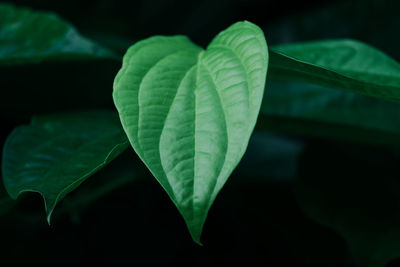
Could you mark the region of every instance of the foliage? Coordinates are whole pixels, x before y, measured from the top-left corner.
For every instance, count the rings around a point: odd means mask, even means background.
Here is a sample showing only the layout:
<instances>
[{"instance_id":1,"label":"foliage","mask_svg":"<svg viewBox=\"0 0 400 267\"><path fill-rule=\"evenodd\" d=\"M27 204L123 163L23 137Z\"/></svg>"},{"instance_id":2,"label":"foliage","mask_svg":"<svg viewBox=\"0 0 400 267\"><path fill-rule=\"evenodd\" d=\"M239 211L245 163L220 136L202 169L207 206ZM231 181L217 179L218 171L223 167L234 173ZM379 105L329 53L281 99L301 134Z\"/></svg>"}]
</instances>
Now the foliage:
<instances>
[{"instance_id":1,"label":"foliage","mask_svg":"<svg viewBox=\"0 0 400 267\"><path fill-rule=\"evenodd\" d=\"M400 143L400 124L396 115L400 112L398 102L400 98L400 64L376 48L355 40L339 39L285 44L268 47L262 29L247 20L234 24L219 33L205 49L195 44L187 36L155 36L136 42L128 49L122 61L122 66L115 78L112 96L116 110L93 110L61 112L34 116L29 125L18 126L9 135L4 145L2 159L2 176L5 190L14 201L25 191L38 192L44 199L48 223L58 202L62 213L81 214L85 208L107 193L129 183L136 184L145 176L142 166L135 160L134 151L165 191L183 217L194 241L199 244L205 222L211 207L230 176L237 178L232 184L246 185L261 178L270 182L272 176L295 183L295 197L305 214L311 219L336 231L342 235L360 266L384 266L387 262L400 256L396 248L398 237L398 215L392 215L393 222L385 226L388 230L383 235L373 223L379 211L358 212L359 204L345 206L346 217L353 217L352 223L334 216L344 210L335 197L342 189L353 185L317 171L313 172L298 167L300 154L309 152L304 138L345 141L354 146L382 146L395 154ZM73 27L55 14L17 7L7 4L0 4L0 64L4 68L15 68L51 62L63 64L108 60L119 64L122 59L116 53L84 37ZM11 212L16 203L0 189L0 215ZM95 180L103 177L103 187L82 189L93 174ZM376 183L365 180L366 203ZM269 132L298 136L294 142L273 135ZM344 191L344 203L351 203L351 196ZM396 177L392 177L387 182L398 188ZM101 96L92 94L82 102ZM85 194L85 198L74 198L75 194ZM23 103L23 95L16 98L18 102ZM373 240L370 244L365 239L366 235ZM393 203L399 201L393 192Z\"/></svg>"},{"instance_id":2,"label":"foliage","mask_svg":"<svg viewBox=\"0 0 400 267\"><path fill-rule=\"evenodd\" d=\"M57 114L49 116L34 117L30 125L18 127L10 134L4 147L2 165L4 185L11 197L15 199L22 193L28 191L38 192L42 195L45 201L48 222L56 204L67 194L76 188L88 177L110 162L127 148L127 140L119 124L116 114L103 111L95 112L79 112L68 114Z\"/></svg>"},{"instance_id":3,"label":"foliage","mask_svg":"<svg viewBox=\"0 0 400 267\"><path fill-rule=\"evenodd\" d=\"M201 231L209 209L227 179L240 160L244 153L257 118L264 90L268 58L266 42L261 29L248 22L241 22L233 25L215 37L205 51L194 45L186 37L153 37L132 46L125 55L122 68L116 77L114 85L114 100L121 117L122 124L134 149L159 181L182 214L195 241L200 243Z\"/></svg>"},{"instance_id":4,"label":"foliage","mask_svg":"<svg viewBox=\"0 0 400 267\"><path fill-rule=\"evenodd\" d=\"M114 53L88 40L77 33L76 29L64 21L58 18L55 14L40 12L35 12L26 8L16 8L12 5L2 4L0 7L0 34L1 38L0 51L0 64L12 65L17 64L37 63L46 60L60 60L95 59L116 57Z\"/></svg>"}]
</instances>

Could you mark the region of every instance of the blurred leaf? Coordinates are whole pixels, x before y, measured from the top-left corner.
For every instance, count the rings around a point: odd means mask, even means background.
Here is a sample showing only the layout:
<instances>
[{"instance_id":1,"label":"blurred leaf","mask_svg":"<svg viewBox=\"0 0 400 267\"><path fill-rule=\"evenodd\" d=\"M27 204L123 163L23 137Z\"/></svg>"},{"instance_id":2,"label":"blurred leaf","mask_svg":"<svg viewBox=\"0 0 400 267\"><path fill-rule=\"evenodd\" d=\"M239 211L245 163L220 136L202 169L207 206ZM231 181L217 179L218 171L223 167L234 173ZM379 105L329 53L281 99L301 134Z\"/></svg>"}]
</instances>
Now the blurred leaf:
<instances>
[{"instance_id":1,"label":"blurred leaf","mask_svg":"<svg viewBox=\"0 0 400 267\"><path fill-rule=\"evenodd\" d=\"M271 48L270 54L269 77L288 80L297 80L307 82L320 84L329 87L337 88L370 96L391 100L400 101L400 64L380 51L365 44L352 40L326 40L322 41L281 45Z\"/></svg>"},{"instance_id":2,"label":"blurred leaf","mask_svg":"<svg viewBox=\"0 0 400 267\"><path fill-rule=\"evenodd\" d=\"M117 56L112 52L90 41L78 33L75 28L52 13L38 12L25 8L18 8L8 4L0 4L0 70L2 74L0 97L0 116L20 123L21 119L26 121L34 114L76 109L95 109L112 108L112 100L110 96L112 88L112 82L119 67L121 57ZM27 64L40 62L42 64Z\"/></svg>"},{"instance_id":3,"label":"blurred leaf","mask_svg":"<svg viewBox=\"0 0 400 267\"><path fill-rule=\"evenodd\" d=\"M254 24L247 22L238 22L218 34L204 51L184 36L164 37L153 37L137 43L129 49L124 57L123 66L115 79L114 88L114 102L120 114L122 124L134 149L164 188L183 216L194 241L200 243L201 232L209 210L217 195L245 152L258 115L264 90L268 59L268 52L263 32Z\"/></svg>"},{"instance_id":4,"label":"blurred leaf","mask_svg":"<svg viewBox=\"0 0 400 267\"><path fill-rule=\"evenodd\" d=\"M44 197L47 219L50 223L51 214L58 202L67 194L76 188L87 178L106 165L127 148L129 144L115 113L106 111L79 112L66 114L57 114L46 116L34 117L30 125L20 126L11 133L4 145L2 167L3 179L6 189L12 198L16 199L21 193L29 191L39 193Z\"/></svg>"},{"instance_id":5,"label":"blurred leaf","mask_svg":"<svg viewBox=\"0 0 400 267\"><path fill-rule=\"evenodd\" d=\"M303 12L287 13L272 24L266 24L263 28L268 35L268 41L270 45L287 43L302 42L312 40L347 38L352 38L374 46L387 53L396 59L400 59L400 52L398 48L400 43L400 21L397 19L400 6L400 2L396 0L352 0L350 1L334 1L331 3L325 3L311 9L307 9Z\"/></svg>"},{"instance_id":6,"label":"blurred leaf","mask_svg":"<svg viewBox=\"0 0 400 267\"><path fill-rule=\"evenodd\" d=\"M344 91L327 88L322 86L297 82L268 81L266 91L258 121L257 129L265 129L292 134L296 134L308 136L338 139L350 141L380 144L400 144L400 104Z\"/></svg>"},{"instance_id":7,"label":"blurred leaf","mask_svg":"<svg viewBox=\"0 0 400 267\"><path fill-rule=\"evenodd\" d=\"M298 203L308 216L321 224L331 228L340 233L347 242L350 249L360 267L384 267L389 261L400 257L400 198L398 193L400 189L400 182L398 174L399 151L382 150L375 147L361 147L348 144L332 144L320 143L315 146L310 147L305 154L300 166L300 178L295 191Z\"/></svg>"},{"instance_id":8,"label":"blurred leaf","mask_svg":"<svg viewBox=\"0 0 400 267\"><path fill-rule=\"evenodd\" d=\"M0 6L0 64L12 65L16 64L37 63L46 60L62 60L101 59L118 58L114 53L92 42L80 35L75 28L52 13L33 11L27 8L18 8L12 5L1 3Z\"/></svg>"}]
</instances>

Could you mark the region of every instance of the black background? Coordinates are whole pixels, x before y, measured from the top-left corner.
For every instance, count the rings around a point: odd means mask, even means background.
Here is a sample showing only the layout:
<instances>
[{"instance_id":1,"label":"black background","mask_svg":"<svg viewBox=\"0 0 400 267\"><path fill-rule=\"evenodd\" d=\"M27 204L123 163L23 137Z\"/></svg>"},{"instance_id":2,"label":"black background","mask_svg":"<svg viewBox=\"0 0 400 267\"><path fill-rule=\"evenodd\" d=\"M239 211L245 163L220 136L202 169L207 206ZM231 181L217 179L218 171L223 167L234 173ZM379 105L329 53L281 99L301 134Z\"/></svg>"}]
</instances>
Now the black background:
<instances>
[{"instance_id":1,"label":"black background","mask_svg":"<svg viewBox=\"0 0 400 267\"><path fill-rule=\"evenodd\" d=\"M0 218L0 254L3 260L18 265L94 264L107 263L115 265L148 266L295 266L356 266L356 258L366 258L368 251L361 250L356 253L339 233L310 219L301 209L295 193L299 183L338 199L331 200L338 205L337 216L341 216L341 208L349 205L358 210L366 209L366 225L372 220L377 229L388 221L396 221L400 203L399 198L388 196L397 174L399 158L397 148L392 148L283 135L277 135L285 142L298 142L303 145L292 176L283 180L280 175L265 175L269 170L262 160L249 164L265 153L254 138L247 154L220 194L210 212L204 230L201 247L192 242L182 218L165 193L132 152L128 152L107 167L111 170L127 162L133 167L141 170L141 180L121 187L102 197L84 208L78 205L77 211L56 210L52 226L47 226L42 200L39 195L31 194L24 195L13 210ZM156 34L167 35L184 34L203 47L220 31L238 20L248 20L260 26L264 31L269 45L292 42L331 38L354 38L375 46L396 59L400 60L400 40L399 1L371 0L333 1L271 1L241 0L176 1L146 0L138 1L26 0L13 3L38 9L52 11L71 23L84 35L122 54L134 42ZM0 136L2 144L14 126L28 122L31 115L64 110L88 108L113 108L111 96L113 79L120 66L117 62L95 62L45 63L37 65L1 68L0 120L3 126ZM106 175L100 173L91 178L68 197L77 201L92 188L113 178L110 170ZM275 173L292 167L283 165ZM400 266L394 259L388 266ZM21 93L25 97L19 102Z\"/></svg>"}]
</instances>

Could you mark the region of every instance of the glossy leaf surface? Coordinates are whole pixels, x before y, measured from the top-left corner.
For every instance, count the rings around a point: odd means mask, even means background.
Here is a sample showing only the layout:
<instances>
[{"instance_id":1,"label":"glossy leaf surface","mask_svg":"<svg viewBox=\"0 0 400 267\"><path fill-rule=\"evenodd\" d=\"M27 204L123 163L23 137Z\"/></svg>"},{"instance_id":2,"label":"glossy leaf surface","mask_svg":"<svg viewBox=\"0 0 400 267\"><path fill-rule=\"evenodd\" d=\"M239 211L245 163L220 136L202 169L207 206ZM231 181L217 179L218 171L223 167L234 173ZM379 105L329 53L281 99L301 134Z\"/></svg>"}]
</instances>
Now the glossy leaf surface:
<instances>
[{"instance_id":1,"label":"glossy leaf surface","mask_svg":"<svg viewBox=\"0 0 400 267\"><path fill-rule=\"evenodd\" d=\"M333 89L317 85L298 82L274 81L268 83L259 118L258 125L259 129L266 129L291 134L344 140L356 142L392 145L400 145L400 106L396 103L369 97L346 91Z\"/></svg>"},{"instance_id":2,"label":"glossy leaf surface","mask_svg":"<svg viewBox=\"0 0 400 267\"><path fill-rule=\"evenodd\" d=\"M396 101L400 101L400 64L385 54L374 48L360 42L352 40L327 40L306 43L290 44L282 45L273 47L270 52L270 77L288 80L296 80L320 84L329 87L337 88L370 96Z\"/></svg>"},{"instance_id":3,"label":"glossy leaf surface","mask_svg":"<svg viewBox=\"0 0 400 267\"><path fill-rule=\"evenodd\" d=\"M114 102L119 112L122 124L134 149L166 191L183 216L194 240L199 243L202 229L209 209L218 193L245 152L252 131L256 122L264 90L268 60L268 52L263 32L256 26L248 22L239 22L218 34L205 50L193 44L190 40L183 36L165 37L157 36L138 42L129 49L124 57L123 65L114 82Z\"/></svg>"},{"instance_id":4,"label":"glossy leaf surface","mask_svg":"<svg viewBox=\"0 0 400 267\"><path fill-rule=\"evenodd\" d=\"M33 118L31 124L16 128L7 139L3 152L2 170L4 184L11 197L15 199L23 192L31 191L40 193L44 197L48 222L57 203L67 194L76 188L87 178L107 164L128 147L129 143L121 127L116 114L108 111L92 111L63 114L58 114Z\"/></svg>"},{"instance_id":5,"label":"glossy leaf surface","mask_svg":"<svg viewBox=\"0 0 400 267\"><path fill-rule=\"evenodd\" d=\"M5 65L36 63L46 60L66 60L89 59L94 59L117 58L112 52L92 42L80 35L74 27L60 18L56 14L37 11L33 11L27 8L18 8L12 5L6 4L0 4L0 65L7 64Z\"/></svg>"}]
</instances>

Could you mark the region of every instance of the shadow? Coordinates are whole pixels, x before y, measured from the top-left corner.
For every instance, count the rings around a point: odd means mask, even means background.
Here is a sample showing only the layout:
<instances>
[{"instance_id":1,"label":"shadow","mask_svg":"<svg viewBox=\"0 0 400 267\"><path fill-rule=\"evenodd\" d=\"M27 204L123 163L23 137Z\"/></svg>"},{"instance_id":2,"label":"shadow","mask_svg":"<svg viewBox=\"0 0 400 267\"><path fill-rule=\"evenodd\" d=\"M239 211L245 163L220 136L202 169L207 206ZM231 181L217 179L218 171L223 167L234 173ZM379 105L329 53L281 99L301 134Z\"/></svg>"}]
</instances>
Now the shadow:
<instances>
[{"instance_id":1,"label":"shadow","mask_svg":"<svg viewBox=\"0 0 400 267\"><path fill-rule=\"evenodd\" d=\"M312 144L304 153L300 163L299 174L300 178L295 188L296 198L300 206L310 218L338 232L346 241L359 266L383 266L390 260L400 257L400 181L398 174L399 150L389 149L345 143L330 143L321 141Z\"/></svg>"}]
</instances>

